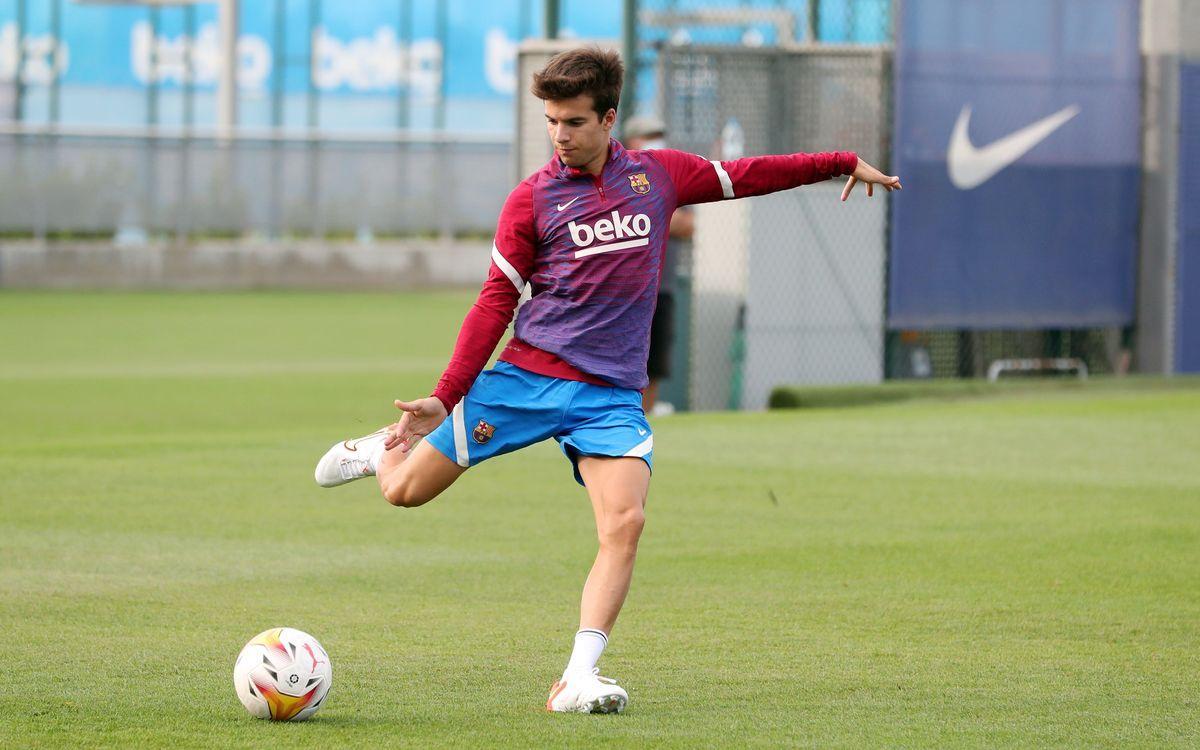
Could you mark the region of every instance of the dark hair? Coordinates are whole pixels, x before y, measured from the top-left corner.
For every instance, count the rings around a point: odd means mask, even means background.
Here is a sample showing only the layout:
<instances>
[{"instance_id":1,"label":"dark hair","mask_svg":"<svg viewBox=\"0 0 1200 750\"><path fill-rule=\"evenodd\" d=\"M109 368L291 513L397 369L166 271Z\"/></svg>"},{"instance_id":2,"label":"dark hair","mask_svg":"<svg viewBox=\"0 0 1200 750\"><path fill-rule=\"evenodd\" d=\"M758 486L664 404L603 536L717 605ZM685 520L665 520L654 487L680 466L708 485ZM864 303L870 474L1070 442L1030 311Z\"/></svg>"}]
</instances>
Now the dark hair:
<instances>
[{"instance_id":1,"label":"dark hair","mask_svg":"<svg viewBox=\"0 0 1200 750\"><path fill-rule=\"evenodd\" d=\"M594 108L600 118L618 106L623 79L624 69L620 56L616 51L602 49L598 47L587 47L567 51L554 55L542 70L534 74L531 92L541 100L561 100L570 99L583 94L590 95L594 101Z\"/></svg>"}]
</instances>

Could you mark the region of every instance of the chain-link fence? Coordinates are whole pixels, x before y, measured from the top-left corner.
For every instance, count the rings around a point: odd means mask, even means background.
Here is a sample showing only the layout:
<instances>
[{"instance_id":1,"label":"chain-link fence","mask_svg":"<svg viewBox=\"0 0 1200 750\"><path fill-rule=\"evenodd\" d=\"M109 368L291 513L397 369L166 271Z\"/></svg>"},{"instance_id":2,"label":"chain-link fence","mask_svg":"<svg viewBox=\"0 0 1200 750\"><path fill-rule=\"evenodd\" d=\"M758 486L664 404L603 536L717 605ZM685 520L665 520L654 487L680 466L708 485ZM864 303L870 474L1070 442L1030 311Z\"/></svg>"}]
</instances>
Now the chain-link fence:
<instances>
[{"instance_id":1,"label":"chain-link fence","mask_svg":"<svg viewBox=\"0 0 1200 750\"><path fill-rule=\"evenodd\" d=\"M681 331L687 331L689 405L693 408L762 408L773 386L793 382L872 382L883 377L886 198L839 203L840 181L750 200L700 206L696 212L696 233L689 264L679 269L688 302ZM713 159L776 153L854 150L885 169L889 161L890 55L885 47L801 47L751 49L734 47L669 47L659 57L660 106L670 145Z\"/></svg>"},{"instance_id":2,"label":"chain-link fence","mask_svg":"<svg viewBox=\"0 0 1200 750\"><path fill-rule=\"evenodd\" d=\"M137 235L218 236L224 235L311 236L443 235L488 234L510 185L511 145L507 139L339 139L292 137L239 137L229 140L183 136L71 134L48 131L38 134L11 132L0 136L0 163L6 164L6 179L0 182L0 225L6 233L38 236Z\"/></svg>"},{"instance_id":3,"label":"chain-link fence","mask_svg":"<svg viewBox=\"0 0 1200 750\"><path fill-rule=\"evenodd\" d=\"M992 363L1005 359L1047 359L1068 358L1080 360L1091 374L1110 374L1127 371L1132 362L1132 328L1090 328L1086 329L990 330L937 330L889 332L887 342L886 376L890 379L907 378L956 378L985 377ZM1035 369L1021 374L1043 376L1056 374L1045 369Z\"/></svg>"},{"instance_id":4,"label":"chain-link fence","mask_svg":"<svg viewBox=\"0 0 1200 750\"><path fill-rule=\"evenodd\" d=\"M671 146L702 154L718 154L724 142L740 144L742 154L749 155L830 149L858 150L884 168L889 160L890 108L891 90L890 57L885 48L833 47L749 49L733 47L690 48L680 47L663 50L660 67L660 110L669 127Z\"/></svg>"}]
</instances>

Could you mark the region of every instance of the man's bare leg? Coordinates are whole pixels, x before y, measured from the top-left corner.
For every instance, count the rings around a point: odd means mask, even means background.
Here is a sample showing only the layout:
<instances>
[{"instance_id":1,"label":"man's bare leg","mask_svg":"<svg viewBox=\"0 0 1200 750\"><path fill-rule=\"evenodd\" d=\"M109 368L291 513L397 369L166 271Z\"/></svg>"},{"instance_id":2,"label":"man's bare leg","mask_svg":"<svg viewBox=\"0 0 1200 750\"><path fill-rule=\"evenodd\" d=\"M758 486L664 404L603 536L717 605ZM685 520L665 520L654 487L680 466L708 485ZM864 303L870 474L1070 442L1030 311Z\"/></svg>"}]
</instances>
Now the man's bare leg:
<instances>
[{"instance_id":1,"label":"man's bare leg","mask_svg":"<svg viewBox=\"0 0 1200 750\"><path fill-rule=\"evenodd\" d=\"M378 463L376 475L381 491L390 504L403 507L415 507L428 502L445 490L467 470L423 440L407 452L401 452L399 447L384 451Z\"/></svg>"},{"instance_id":2,"label":"man's bare leg","mask_svg":"<svg viewBox=\"0 0 1200 750\"><path fill-rule=\"evenodd\" d=\"M644 511L650 478L649 466L640 458L581 457L579 468L593 506L599 543L599 550L584 587L581 603L580 629L597 629L607 634L611 632L629 589L636 557L637 547L644 524Z\"/></svg>"},{"instance_id":3,"label":"man's bare leg","mask_svg":"<svg viewBox=\"0 0 1200 750\"><path fill-rule=\"evenodd\" d=\"M650 476L648 465L639 458L584 457L579 460L580 475L584 480L592 502L599 542L599 551L585 584L581 602L580 623L571 657L562 679L552 686L547 708L553 711L576 711L607 713L623 711L628 701L628 693L611 680L593 676L595 665L603 650L629 590L638 542L644 523L644 509Z\"/></svg>"}]
</instances>

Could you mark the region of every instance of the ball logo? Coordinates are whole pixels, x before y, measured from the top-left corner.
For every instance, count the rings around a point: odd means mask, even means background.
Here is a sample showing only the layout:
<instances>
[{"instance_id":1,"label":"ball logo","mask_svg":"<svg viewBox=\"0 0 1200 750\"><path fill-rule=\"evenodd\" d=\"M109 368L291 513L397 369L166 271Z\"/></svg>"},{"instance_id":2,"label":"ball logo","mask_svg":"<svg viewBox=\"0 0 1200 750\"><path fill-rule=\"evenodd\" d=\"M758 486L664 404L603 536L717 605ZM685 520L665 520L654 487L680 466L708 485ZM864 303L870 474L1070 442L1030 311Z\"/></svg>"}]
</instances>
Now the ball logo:
<instances>
[{"instance_id":1,"label":"ball logo","mask_svg":"<svg viewBox=\"0 0 1200 750\"><path fill-rule=\"evenodd\" d=\"M583 248L575 253L576 259L595 254L648 245L651 226L650 218L645 214L639 214L632 216L622 216L614 209L609 217L600 219L592 224L580 224L573 221L568 224L568 229L575 247ZM593 245L593 243L609 243L600 245Z\"/></svg>"},{"instance_id":2,"label":"ball logo","mask_svg":"<svg viewBox=\"0 0 1200 750\"><path fill-rule=\"evenodd\" d=\"M294 685L299 682L299 675L293 674L288 677L289 684Z\"/></svg>"}]
</instances>

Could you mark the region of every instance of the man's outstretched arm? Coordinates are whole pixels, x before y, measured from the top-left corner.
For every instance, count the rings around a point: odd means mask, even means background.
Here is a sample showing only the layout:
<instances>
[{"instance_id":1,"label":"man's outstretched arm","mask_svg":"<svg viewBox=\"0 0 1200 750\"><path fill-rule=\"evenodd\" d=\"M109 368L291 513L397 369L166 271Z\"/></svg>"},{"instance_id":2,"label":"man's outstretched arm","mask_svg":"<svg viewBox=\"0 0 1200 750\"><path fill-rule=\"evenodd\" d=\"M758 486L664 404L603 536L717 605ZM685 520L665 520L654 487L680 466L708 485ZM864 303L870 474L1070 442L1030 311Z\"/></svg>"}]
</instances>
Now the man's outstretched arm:
<instances>
[{"instance_id":1,"label":"man's outstretched arm","mask_svg":"<svg viewBox=\"0 0 1200 750\"><path fill-rule=\"evenodd\" d=\"M489 274L477 299L464 320L448 365L431 396L409 402L398 400L394 404L405 413L391 429L385 447L389 450L398 445L403 453L411 447L412 439L426 435L440 424L467 392L488 361L511 321L526 281L532 273L536 242L533 220L532 188L522 183L509 196L502 210L491 255Z\"/></svg>"},{"instance_id":2,"label":"man's outstretched arm","mask_svg":"<svg viewBox=\"0 0 1200 750\"><path fill-rule=\"evenodd\" d=\"M663 163L676 187L679 205L685 205L761 195L823 181L839 176L850 175L851 179L843 196L843 201L856 181L867 182L869 196L873 184L883 184L888 190L899 189L899 178L886 176L862 160L853 152L803 153L749 157L731 160L707 160L695 155L671 149L659 149L647 154Z\"/></svg>"}]
</instances>

